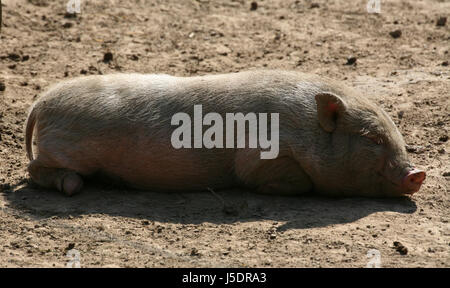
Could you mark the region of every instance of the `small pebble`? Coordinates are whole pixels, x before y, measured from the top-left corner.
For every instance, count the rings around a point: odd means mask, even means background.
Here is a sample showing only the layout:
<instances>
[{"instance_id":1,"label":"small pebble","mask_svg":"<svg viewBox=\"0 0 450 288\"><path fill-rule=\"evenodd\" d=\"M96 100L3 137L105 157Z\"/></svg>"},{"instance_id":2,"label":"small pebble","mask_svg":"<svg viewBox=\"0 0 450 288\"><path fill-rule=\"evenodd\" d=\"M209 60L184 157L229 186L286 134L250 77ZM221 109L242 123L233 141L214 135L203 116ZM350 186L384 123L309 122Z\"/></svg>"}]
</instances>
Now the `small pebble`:
<instances>
[{"instance_id":1,"label":"small pebble","mask_svg":"<svg viewBox=\"0 0 450 288\"><path fill-rule=\"evenodd\" d=\"M65 250L67 250L65 251L71 250L75 247L75 243L69 243Z\"/></svg>"},{"instance_id":2,"label":"small pebble","mask_svg":"<svg viewBox=\"0 0 450 288\"><path fill-rule=\"evenodd\" d=\"M104 63L108 63L113 60L113 54L111 52L107 52L104 54L103 61Z\"/></svg>"},{"instance_id":3,"label":"small pebble","mask_svg":"<svg viewBox=\"0 0 450 288\"><path fill-rule=\"evenodd\" d=\"M407 152L418 154L420 154L424 152L425 148L422 146L415 145L417 146L409 145L407 145L406 148Z\"/></svg>"},{"instance_id":4,"label":"small pebble","mask_svg":"<svg viewBox=\"0 0 450 288\"><path fill-rule=\"evenodd\" d=\"M394 38L398 38L401 37L402 33L401 30L396 30L389 32L390 36Z\"/></svg>"},{"instance_id":5,"label":"small pebble","mask_svg":"<svg viewBox=\"0 0 450 288\"><path fill-rule=\"evenodd\" d=\"M441 17L439 18L438 18L436 22L436 26L444 26L446 25L447 17Z\"/></svg>"},{"instance_id":6,"label":"small pebble","mask_svg":"<svg viewBox=\"0 0 450 288\"><path fill-rule=\"evenodd\" d=\"M77 14L76 16L76 13L72 13L66 12L64 16L64 18L76 18Z\"/></svg>"},{"instance_id":7,"label":"small pebble","mask_svg":"<svg viewBox=\"0 0 450 288\"><path fill-rule=\"evenodd\" d=\"M196 248L192 248L190 255L193 256L200 256L200 254L198 250Z\"/></svg>"},{"instance_id":8,"label":"small pebble","mask_svg":"<svg viewBox=\"0 0 450 288\"><path fill-rule=\"evenodd\" d=\"M348 57L347 60L346 65L352 65L356 64L357 58L352 56L350 57Z\"/></svg>"},{"instance_id":9,"label":"small pebble","mask_svg":"<svg viewBox=\"0 0 450 288\"><path fill-rule=\"evenodd\" d=\"M72 23L68 22L67 22L63 24L63 28L67 28L65 29L70 28L74 25Z\"/></svg>"},{"instance_id":10,"label":"small pebble","mask_svg":"<svg viewBox=\"0 0 450 288\"><path fill-rule=\"evenodd\" d=\"M393 243L394 247L396 250L397 251L402 255L406 255L408 252L407 246L406 248L401 242L397 241L396 241L394 242Z\"/></svg>"}]
</instances>

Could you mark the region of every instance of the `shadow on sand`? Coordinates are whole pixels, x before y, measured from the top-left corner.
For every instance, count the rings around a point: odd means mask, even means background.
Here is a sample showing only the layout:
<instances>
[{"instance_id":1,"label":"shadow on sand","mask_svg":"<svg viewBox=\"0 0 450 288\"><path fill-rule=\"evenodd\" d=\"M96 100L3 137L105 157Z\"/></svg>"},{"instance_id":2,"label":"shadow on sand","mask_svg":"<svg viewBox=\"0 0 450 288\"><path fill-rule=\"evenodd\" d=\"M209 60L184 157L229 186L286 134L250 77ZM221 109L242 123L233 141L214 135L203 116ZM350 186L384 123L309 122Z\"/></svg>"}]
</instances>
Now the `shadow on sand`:
<instances>
[{"instance_id":1,"label":"shadow on sand","mask_svg":"<svg viewBox=\"0 0 450 288\"><path fill-rule=\"evenodd\" d=\"M24 212L30 217L39 220L54 216L63 217L92 214L104 214L114 216L120 216L169 223L196 224L204 222L217 223L215 224L268 220L286 222L278 230L299 229L321 227L336 224L350 223L373 213L387 211L409 214L415 212L417 208L415 202L407 197L389 199L359 198L289 197L260 195L243 190L226 190L215 192L166 193L123 189L102 184L91 183L79 194L69 198L57 191L40 189L31 184L23 187L24 183L16 183L16 187L23 186L12 192L4 192L11 208Z\"/></svg>"}]
</instances>

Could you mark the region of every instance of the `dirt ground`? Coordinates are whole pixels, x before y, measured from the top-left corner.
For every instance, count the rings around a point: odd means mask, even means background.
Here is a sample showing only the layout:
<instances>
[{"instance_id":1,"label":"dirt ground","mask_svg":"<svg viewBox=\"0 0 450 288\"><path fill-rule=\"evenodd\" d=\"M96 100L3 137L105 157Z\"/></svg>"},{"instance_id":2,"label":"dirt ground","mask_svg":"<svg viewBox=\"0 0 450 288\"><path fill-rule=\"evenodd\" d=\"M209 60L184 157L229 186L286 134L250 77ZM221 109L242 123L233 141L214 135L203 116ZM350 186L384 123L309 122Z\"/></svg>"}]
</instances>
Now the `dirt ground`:
<instances>
[{"instance_id":1,"label":"dirt ground","mask_svg":"<svg viewBox=\"0 0 450 288\"><path fill-rule=\"evenodd\" d=\"M75 257L83 267L365 267L372 259L367 256L370 249L378 250L381 267L450 267L449 135L450 121L450 24L439 18L450 16L450 2L445 0L400 1L381 0L381 14L367 14L366 0L350 1L263 0L254 5L249 1L182 0L81 1L81 13L74 17L66 14L66 1L26 0L3 0L3 23L0 42L0 267L63 267ZM263 196L240 190L216 192L223 200L208 192L167 194L148 191L135 191L104 184L91 183L81 194L68 198L55 191L40 190L30 182L26 169L28 162L25 154L23 129L28 109L38 94L52 83L75 76L124 72L164 73L182 76L241 71L257 68L276 68L310 72L338 79L366 94L388 112L405 137L413 161L427 172L427 178L420 192L408 198L392 199L289 197ZM112 61L103 61L106 52L112 52ZM389 32L401 30L401 37L394 38Z\"/></svg>"}]
</instances>

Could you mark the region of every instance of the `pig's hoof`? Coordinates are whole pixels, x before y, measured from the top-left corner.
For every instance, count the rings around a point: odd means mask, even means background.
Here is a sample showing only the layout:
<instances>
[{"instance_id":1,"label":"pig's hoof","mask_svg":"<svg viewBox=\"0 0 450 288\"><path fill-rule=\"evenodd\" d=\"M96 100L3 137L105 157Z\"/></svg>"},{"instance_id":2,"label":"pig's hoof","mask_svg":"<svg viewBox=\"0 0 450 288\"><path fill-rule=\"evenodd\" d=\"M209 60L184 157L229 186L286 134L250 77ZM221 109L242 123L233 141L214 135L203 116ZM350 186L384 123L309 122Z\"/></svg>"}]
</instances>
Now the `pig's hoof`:
<instances>
[{"instance_id":1,"label":"pig's hoof","mask_svg":"<svg viewBox=\"0 0 450 288\"><path fill-rule=\"evenodd\" d=\"M74 173L68 173L63 177L62 182L62 192L63 192L68 196L72 196L72 195L77 193L82 189L83 185L83 181L81 177L78 174Z\"/></svg>"}]
</instances>

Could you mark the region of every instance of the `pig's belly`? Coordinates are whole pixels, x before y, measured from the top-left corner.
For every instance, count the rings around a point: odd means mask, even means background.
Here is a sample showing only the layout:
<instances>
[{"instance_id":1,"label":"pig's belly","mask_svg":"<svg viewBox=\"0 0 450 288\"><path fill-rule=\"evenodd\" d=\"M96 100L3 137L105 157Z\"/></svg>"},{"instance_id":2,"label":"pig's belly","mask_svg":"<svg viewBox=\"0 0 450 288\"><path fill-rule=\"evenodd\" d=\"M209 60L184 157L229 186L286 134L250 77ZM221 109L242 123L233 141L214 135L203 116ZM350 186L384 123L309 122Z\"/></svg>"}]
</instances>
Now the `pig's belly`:
<instances>
[{"instance_id":1,"label":"pig's belly","mask_svg":"<svg viewBox=\"0 0 450 288\"><path fill-rule=\"evenodd\" d=\"M121 157L120 161L109 163L105 162L100 171L111 177L121 179L129 185L136 188L145 189L172 190L206 190L207 188L218 189L228 188L234 186L235 182L234 172L232 168L227 166L223 160L221 161L213 157L208 157L204 159L200 159L198 151L194 156L194 151L173 151L168 155L153 155L138 153L130 153L125 157Z\"/></svg>"},{"instance_id":2,"label":"pig's belly","mask_svg":"<svg viewBox=\"0 0 450 288\"><path fill-rule=\"evenodd\" d=\"M133 187L141 189L170 190L187 190L220 189L233 187L237 184L234 169L234 149L190 149L186 148L178 149L173 148L170 143L158 143L154 141L130 141L130 139L120 139L116 138L109 141L84 140L72 146L58 155L65 155L65 167L86 175L98 172L120 180Z\"/></svg>"}]
</instances>

